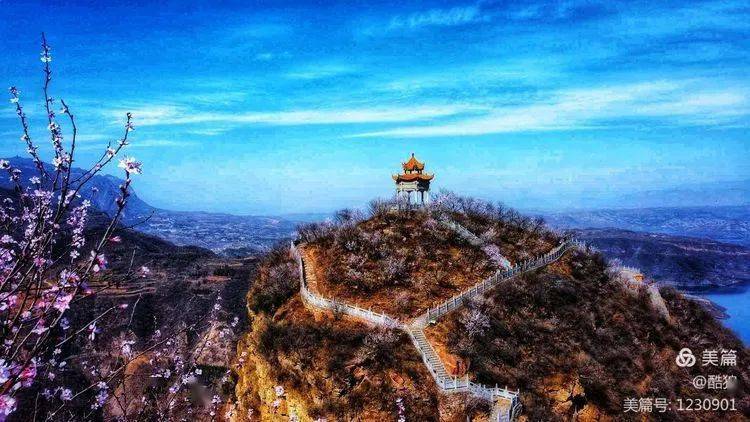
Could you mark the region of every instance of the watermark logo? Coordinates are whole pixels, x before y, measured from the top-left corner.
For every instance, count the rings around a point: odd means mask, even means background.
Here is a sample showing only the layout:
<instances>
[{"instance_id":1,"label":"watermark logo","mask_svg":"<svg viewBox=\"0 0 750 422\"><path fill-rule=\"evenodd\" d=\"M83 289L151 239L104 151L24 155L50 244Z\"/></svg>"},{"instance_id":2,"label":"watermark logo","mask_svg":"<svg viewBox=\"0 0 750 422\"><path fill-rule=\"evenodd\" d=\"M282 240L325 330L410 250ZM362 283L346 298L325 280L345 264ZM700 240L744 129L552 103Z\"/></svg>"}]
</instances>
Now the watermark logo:
<instances>
[{"instance_id":1,"label":"watermark logo","mask_svg":"<svg viewBox=\"0 0 750 422\"><path fill-rule=\"evenodd\" d=\"M679 352L675 360L677 365L680 367L692 367L696 362L696 358L692 353L691 349L687 348L682 348Z\"/></svg>"},{"instance_id":2,"label":"watermark logo","mask_svg":"<svg viewBox=\"0 0 750 422\"><path fill-rule=\"evenodd\" d=\"M697 389L703 389L706 387L707 383L707 379L705 376L699 375L695 377L694 378L692 382L693 386Z\"/></svg>"}]
</instances>

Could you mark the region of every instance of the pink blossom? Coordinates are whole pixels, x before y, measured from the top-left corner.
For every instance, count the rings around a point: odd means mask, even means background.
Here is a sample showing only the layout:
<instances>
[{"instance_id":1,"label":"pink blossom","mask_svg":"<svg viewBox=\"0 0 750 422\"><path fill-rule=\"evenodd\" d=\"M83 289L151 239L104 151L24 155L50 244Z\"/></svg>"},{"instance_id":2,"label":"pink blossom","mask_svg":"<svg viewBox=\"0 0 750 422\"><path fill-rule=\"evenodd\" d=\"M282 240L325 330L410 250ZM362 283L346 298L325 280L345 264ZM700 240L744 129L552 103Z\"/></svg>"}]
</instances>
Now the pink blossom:
<instances>
[{"instance_id":1,"label":"pink blossom","mask_svg":"<svg viewBox=\"0 0 750 422\"><path fill-rule=\"evenodd\" d=\"M13 374L16 370L17 366L15 363L7 364L5 359L0 359L0 384L3 384L8 381Z\"/></svg>"},{"instance_id":2,"label":"pink blossom","mask_svg":"<svg viewBox=\"0 0 750 422\"><path fill-rule=\"evenodd\" d=\"M73 297L73 296L72 292L71 294L62 295L57 297L53 305L54 308L61 312L63 312L69 308L69 305Z\"/></svg>"},{"instance_id":3,"label":"pink blossom","mask_svg":"<svg viewBox=\"0 0 750 422\"><path fill-rule=\"evenodd\" d=\"M44 326L44 322L41 318L31 331L39 336L48 330L48 328Z\"/></svg>"},{"instance_id":4,"label":"pink blossom","mask_svg":"<svg viewBox=\"0 0 750 422\"><path fill-rule=\"evenodd\" d=\"M132 345L136 342L131 340L127 340L122 342L121 347L121 351L124 356L129 357L132 355Z\"/></svg>"},{"instance_id":5,"label":"pink blossom","mask_svg":"<svg viewBox=\"0 0 750 422\"><path fill-rule=\"evenodd\" d=\"M142 163L138 161L132 157L125 157L119 161L118 167L124 169L127 173L132 174L142 174Z\"/></svg>"},{"instance_id":6,"label":"pink blossom","mask_svg":"<svg viewBox=\"0 0 750 422\"><path fill-rule=\"evenodd\" d=\"M139 270L140 275L143 277L150 275L151 271L148 267L144 266L141 266Z\"/></svg>"},{"instance_id":7,"label":"pink blossom","mask_svg":"<svg viewBox=\"0 0 750 422\"><path fill-rule=\"evenodd\" d=\"M89 169L69 180L74 142L66 143L61 125L57 122L54 110L73 119L71 112L63 101L58 108L46 89L52 78L50 49L43 36L41 59L44 63L45 84L44 89L47 123L52 142L52 171L39 159L37 146L28 134L33 132L20 102L18 89L11 87L9 91L22 127L21 139L38 170L35 174L26 174L6 160L0 160L0 170L5 170L13 183L23 187L17 193L17 200L6 198L1 200L0 219L7 234L0 234L0 277L3 287L0 297L0 313L7 314L21 301L11 292L23 292L30 305L19 308L20 319L12 316L5 323L6 334L0 346L22 362L31 362L24 365L11 360L6 356L0 357L0 385L5 387L0 394L0 422L4 421L17 407L15 391L31 387L38 374L53 381L68 362L60 359L62 352L54 346L64 335L49 332L58 316L60 329L79 332L62 314L68 312L74 297L74 287L90 292L87 286L89 271L76 273L81 266L95 273L105 270L108 265L107 258L96 249L88 258L82 250L86 242L84 235L90 203L78 194L92 175L102 169L125 143L125 138L111 143L105 155ZM128 180L121 188L121 206L129 196L129 175L142 173L141 163L132 158L127 158L119 164L127 172ZM70 388L58 387L41 389L41 393L46 400L54 400L57 393L61 402L69 402L76 396ZM105 404L109 396L107 384L102 382L94 392L96 399L93 408L100 408ZM100 331L94 322L81 327L88 328L88 338L93 341ZM125 355L132 354L132 341L126 341L121 346ZM84 359L79 362L83 369L89 370L92 365ZM131 117L129 113L125 130L132 131ZM38 343L49 334L55 334L45 344ZM39 337L30 339L25 335L29 331ZM49 274L49 267L53 265L57 268L53 274ZM119 242L121 238L116 237L111 241ZM23 184L22 176L29 180Z\"/></svg>"},{"instance_id":8,"label":"pink blossom","mask_svg":"<svg viewBox=\"0 0 750 422\"><path fill-rule=\"evenodd\" d=\"M106 269L108 262L106 258L103 254L97 254L96 255L94 251L91 252L92 259L93 259L95 263L92 269L95 273Z\"/></svg>"},{"instance_id":9,"label":"pink blossom","mask_svg":"<svg viewBox=\"0 0 750 422\"><path fill-rule=\"evenodd\" d=\"M60 283L65 287L75 285L80 281L80 277L74 272L66 269L60 272Z\"/></svg>"},{"instance_id":10,"label":"pink blossom","mask_svg":"<svg viewBox=\"0 0 750 422\"><path fill-rule=\"evenodd\" d=\"M33 359L28 366L22 370L19 378L23 387L30 387L32 384L37 374L36 363Z\"/></svg>"},{"instance_id":11,"label":"pink blossom","mask_svg":"<svg viewBox=\"0 0 750 422\"><path fill-rule=\"evenodd\" d=\"M105 404L108 397L107 384L100 381L98 384L99 392L95 398L97 400L91 405L92 409L96 409L100 408Z\"/></svg>"},{"instance_id":12,"label":"pink blossom","mask_svg":"<svg viewBox=\"0 0 750 422\"><path fill-rule=\"evenodd\" d=\"M16 399L8 395L2 394L4 395L0 395L0 419L4 420L10 414L15 411L16 407Z\"/></svg>"},{"instance_id":13,"label":"pink blossom","mask_svg":"<svg viewBox=\"0 0 750 422\"><path fill-rule=\"evenodd\" d=\"M4 311L12 307L17 303L17 299L18 299L17 295L11 295L4 297L0 298L0 311Z\"/></svg>"},{"instance_id":14,"label":"pink blossom","mask_svg":"<svg viewBox=\"0 0 750 422\"><path fill-rule=\"evenodd\" d=\"M70 162L70 157L66 154L64 154L54 158L52 162L56 170L67 169L68 166Z\"/></svg>"},{"instance_id":15,"label":"pink blossom","mask_svg":"<svg viewBox=\"0 0 750 422\"><path fill-rule=\"evenodd\" d=\"M88 339L91 341L95 340L96 334L98 334L100 330L96 327L96 323L93 323L88 326L89 336L88 334Z\"/></svg>"}]
</instances>

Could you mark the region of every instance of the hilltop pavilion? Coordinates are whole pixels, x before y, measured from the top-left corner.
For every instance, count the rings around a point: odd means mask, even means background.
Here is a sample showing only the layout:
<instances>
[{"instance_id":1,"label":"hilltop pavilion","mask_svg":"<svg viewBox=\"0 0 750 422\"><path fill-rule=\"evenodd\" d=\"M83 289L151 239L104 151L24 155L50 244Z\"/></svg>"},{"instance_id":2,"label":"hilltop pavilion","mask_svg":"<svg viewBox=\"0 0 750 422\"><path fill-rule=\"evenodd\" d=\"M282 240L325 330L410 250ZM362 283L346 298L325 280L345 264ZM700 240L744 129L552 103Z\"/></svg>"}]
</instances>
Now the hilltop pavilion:
<instances>
[{"instance_id":1,"label":"hilltop pavilion","mask_svg":"<svg viewBox=\"0 0 750 422\"><path fill-rule=\"evenodd\" d=\"M396 197L400 202L404 202L408 205L423 205L429 202L429 193L430 181L434 178L434 174L423 173L424 167L424 163L418 161L412 152L410 159L406 162L402 163L403 173L392 176L396 184Z\"/></svg>"}]
</instances>

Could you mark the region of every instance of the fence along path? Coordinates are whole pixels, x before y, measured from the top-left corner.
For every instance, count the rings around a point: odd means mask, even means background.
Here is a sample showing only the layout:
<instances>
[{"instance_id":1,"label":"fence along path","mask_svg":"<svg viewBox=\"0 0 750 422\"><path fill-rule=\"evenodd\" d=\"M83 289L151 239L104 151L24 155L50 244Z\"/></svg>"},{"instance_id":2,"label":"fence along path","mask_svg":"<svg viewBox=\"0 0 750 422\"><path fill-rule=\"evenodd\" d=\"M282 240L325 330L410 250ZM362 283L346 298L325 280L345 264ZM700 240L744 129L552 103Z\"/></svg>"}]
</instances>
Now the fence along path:
<instances>
[{"instance_id":1,"label":"fence along path","mask_svg":"<svg viewBox=\"0 0 750 422\"><path fill-rule=\"evenodd\" d=\"M302 258L302 254L292 241L291 249L299 268L300 278L300 292L303 300L315 307L349 315L358 318L363 319L376 325L392 328L403 328L403 324L399 320L384 314L375 312L369 309L360 308L338 300L334 298L327 298L313 292L308 286L308 280L312 285L316 285L316 277L310 262Z\"/></svg>"},{"instance_id":2,"label":"fence along path","mask_svg":"<svg viewBox=\"0 0 750 422\"><path fill-rule=\"evenodd\" d=\"M387 315L351 305L332 298L323 297L310 289L308 284L317 285L315 273L309 262L303 258L303 254L292 241L291 250L299 268L300 278L300 291L302 299L314 307L342 313L365 320L378 326L401 329L407 333L422 357L423 361L439 388L445 393L467 392L477 397L483 398L493 403L491 421L496 422L513 420L520 410L519 392L496 386L491 387L471 382L467 375L461 378L450 376L438 355L427 339L423 329L427 324L465 304L470 298L480 295L502 282L522 273L535 270L558 259L569 249L583 245L577 241L566 241L548 253L534 260L525 261L507 270L499 272L451 298L426 312L407 325Z\"/></svg>"},{"instance_id":3,"label":"fence along path","mask_svg":"<svg viewBox=\"0 0 750 422\"><path fill-rule=\"evenodd\" d=\"M434 307L428 309L426 312L415 319L412 324L424 328L429 323L454 310L459 308L466 303L472 298L477 297L501 283L514 277L519 274L535 270L551 263L559 259L568 249L579 247L584 247L583 243L576 240L569 240L559 245L546 254L538 258L531 260L526 260L508 269L496 272L495 274L459 293Z\"/></svg>"},{"instance_id":4,"label":"fence along path","mask_svg":"<svg viewBox=\"0 0 750 422\"><path fill-rule=\"evenodd\" d=\"M486 243L484 241L472 232L461 225L446 217L438 218L439 222L457 233L461 237L474 246L480 247Z\"/></svg>"}]
</instances>

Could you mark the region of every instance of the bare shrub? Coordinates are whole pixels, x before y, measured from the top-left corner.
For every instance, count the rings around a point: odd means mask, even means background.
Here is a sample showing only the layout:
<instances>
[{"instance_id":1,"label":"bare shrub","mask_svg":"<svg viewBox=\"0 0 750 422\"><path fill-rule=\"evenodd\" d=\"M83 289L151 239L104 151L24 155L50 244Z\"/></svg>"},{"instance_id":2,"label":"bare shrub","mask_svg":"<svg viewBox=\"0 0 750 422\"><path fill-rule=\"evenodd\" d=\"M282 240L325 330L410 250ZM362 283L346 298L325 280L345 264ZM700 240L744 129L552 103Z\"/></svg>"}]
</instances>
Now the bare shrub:
<instances>
[{"instance_id":1,"label":"bare shrub","mask_svg":"<svg viewBox=\"0 0 750 422\"><path fill-rule=\"evenodd\" d=\"M297 232L301 241L309 243L325 237L334 231L335 226L329 222L314 222L300 225L297 229Z\"/></svg>"},{"instance_id":2,"label":"bare shrub","mask_svg":"<svg viewBox=\"0 0 750 422\"><path fill-rule=\"evenodd\" d=\"M466 333L473 337L479 337L485 334L490 327L490 319L484 312L477 308L469 309L469 312L462 314L460 321Z\"/></svg>"},{"instance_id":3,"label":"bare shrub","mask_svg":"<svg viewBox=\"0 0 750 422\"><path fill-rule=\"evenodd\" d=\"M400 336L399 332L393 329L376 329L367 334L362 345L357 352L353 362L358 365L373 365L379 367L386 367L392 362L395 349L400 342Z\"/></svg>"},{"instance_id":4,"label":"bare shrub","mask_svg":"<svg viewBox=\"0 0 750 422\"><path fill-rule=\"evenodd\" d=\"M346 225L352 225L358 222L363 220L365 216L361 210L353 209L344 209L337 211L334 215L334 220L337 224L341 226Z\"/></svg>"},{"instance_id":5,"label":"bare shrub","mask_svg":"<svg viewBox=\"0 0 750 422\"><path fill-rule=\"evenodd\" d=\"M262 312L272 315L285 301L299 290L299 272L297 264L293 261L289 253L288 247L277 246L268 253L261 264L261 271L248 294L249 301L248 306L254 313Z\"/></svg>"},{"instance_id":6,"label":"bare shrub","mask_svg":"<svg viewBox=\"0 0 750 422\"><path fill-rule=\"evenodd\" d=\"M405 284L404 279L408 274L408 266L404 256L396 257L392 256L387 258L383 264L382 272L384 279L384 283L389 284Z\"/></svg>"},{"instance_id":7,"label":"bare shrub","mask_svg":"<svg viewBox=\"0 0 750 422\"><path fill-rule=\"evenodd\" d=\"M398 209L398 203L393 200L379 199L371 200L368 206L369 217L384 217L395 208Z\"/></svg>"}]
</instances>

